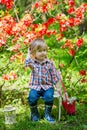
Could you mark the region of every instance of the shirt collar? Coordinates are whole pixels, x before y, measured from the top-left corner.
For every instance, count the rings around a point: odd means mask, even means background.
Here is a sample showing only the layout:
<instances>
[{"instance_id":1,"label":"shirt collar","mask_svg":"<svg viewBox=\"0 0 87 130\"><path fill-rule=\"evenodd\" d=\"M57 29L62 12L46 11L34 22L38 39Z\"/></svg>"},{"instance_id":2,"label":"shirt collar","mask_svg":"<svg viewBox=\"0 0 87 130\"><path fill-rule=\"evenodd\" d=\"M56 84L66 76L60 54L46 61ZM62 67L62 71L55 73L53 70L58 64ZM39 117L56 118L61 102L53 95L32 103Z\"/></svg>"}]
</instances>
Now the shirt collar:
<instances>
[{"instance_id":1,"label":"shirt collar","mask_svg":"<svg viewBox=\"0 0 87 130\"><path fill-rule=\"evenodd\" d=\"M50 60L46 59L48 58L44 59L45 60L41 62L36 59L34 61L39 64L42 64L40 65L44 64Z\"/></svg>"}]
</instances>

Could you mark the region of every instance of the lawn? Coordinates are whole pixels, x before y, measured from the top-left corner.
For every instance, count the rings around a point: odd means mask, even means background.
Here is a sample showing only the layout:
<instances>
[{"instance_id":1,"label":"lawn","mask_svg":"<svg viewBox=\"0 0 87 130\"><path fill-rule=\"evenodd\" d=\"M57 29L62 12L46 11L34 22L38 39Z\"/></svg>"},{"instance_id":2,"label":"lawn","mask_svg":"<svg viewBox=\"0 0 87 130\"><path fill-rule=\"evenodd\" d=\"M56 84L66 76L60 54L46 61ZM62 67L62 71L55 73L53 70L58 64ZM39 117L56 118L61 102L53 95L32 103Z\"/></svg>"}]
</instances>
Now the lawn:
<instances>
[{"instance_id":1,"label":"lawn","mask_svg":"<svg viewBox=\"0 0 87 130\"><path fill-rule=\"evenodd\" d=\"M76 114L72 116L67 115L63 108L62 109L62 114L61 121L58 121L57 117L58 111L57 106L56 108L56 104L55 103L52 110L52 114L56 119L56 123L52 124L49 123L43 119L44 107L40 105L39 105L40 121L36 122L32 122L30 119L30 111L28 105L21 105L21 104L17 106L16 104L16 117L17 123L12 125L5 125L4 120L4 113L3 113L1 108L0 110L0 130L87 130L87 104L82 103L78 103L77 101L76 108Z\"/></svg>"}]
</instances>

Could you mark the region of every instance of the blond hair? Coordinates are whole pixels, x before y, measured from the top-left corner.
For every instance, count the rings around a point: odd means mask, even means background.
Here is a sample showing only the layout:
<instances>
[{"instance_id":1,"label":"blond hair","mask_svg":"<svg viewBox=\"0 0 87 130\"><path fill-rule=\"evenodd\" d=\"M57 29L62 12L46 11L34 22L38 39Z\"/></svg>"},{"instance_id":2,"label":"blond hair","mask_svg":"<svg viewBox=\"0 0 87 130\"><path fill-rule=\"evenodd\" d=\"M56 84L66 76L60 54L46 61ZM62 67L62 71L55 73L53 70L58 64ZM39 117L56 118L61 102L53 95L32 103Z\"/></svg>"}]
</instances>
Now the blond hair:
<instances>
[{"instance_id":1,"label":"blond hair","mask_svg":"<svg viewBox=\"0 0 87 130\"><path fill-rule=\"evenodd\" d=\"M30 51L32 55L36 53L36 51L41 50L45 50L43 49L48 50L48 46L47 45L43 39L36 39L34 40L30 43Z\"/></svg>"}]
</instances>

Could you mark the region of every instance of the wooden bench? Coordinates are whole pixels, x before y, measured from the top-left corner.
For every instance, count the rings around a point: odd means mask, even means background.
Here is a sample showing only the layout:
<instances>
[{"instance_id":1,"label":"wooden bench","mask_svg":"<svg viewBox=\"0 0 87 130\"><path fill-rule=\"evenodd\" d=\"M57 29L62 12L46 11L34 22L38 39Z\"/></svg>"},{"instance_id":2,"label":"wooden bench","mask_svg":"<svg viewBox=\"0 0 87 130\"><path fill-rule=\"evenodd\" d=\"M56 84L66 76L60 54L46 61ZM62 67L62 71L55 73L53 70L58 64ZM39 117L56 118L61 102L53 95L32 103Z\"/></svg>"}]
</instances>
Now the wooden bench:
<instances>
[{"instance_id":1,"label":"wooden bench","mask_svg":"<svg viewBox=\"0 0 87 130\"><path fill-rule=\"evenodd\" d=\"M62 99L58 92L56 91L54 91L54 98L57 98L58 100L58 118L59 122L61 118L61 109L62 103Z\"/></svg>"}]
</instances>

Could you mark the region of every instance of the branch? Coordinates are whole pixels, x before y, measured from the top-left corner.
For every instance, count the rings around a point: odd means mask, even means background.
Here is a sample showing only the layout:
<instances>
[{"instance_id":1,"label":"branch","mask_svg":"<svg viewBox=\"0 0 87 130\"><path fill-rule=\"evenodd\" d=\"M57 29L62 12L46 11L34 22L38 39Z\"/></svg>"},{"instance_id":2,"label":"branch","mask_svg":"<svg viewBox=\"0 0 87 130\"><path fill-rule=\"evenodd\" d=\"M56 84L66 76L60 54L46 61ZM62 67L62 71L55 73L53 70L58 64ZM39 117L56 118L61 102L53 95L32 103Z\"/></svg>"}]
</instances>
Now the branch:
<instances>
[{"instance_id":1,"label":"branch","mask_svg":"<svg viewBox=\"0 0 87 130\"><path fill-rule=\"evenodd\" d=\"M78 61L77 61L76 57L74 58L77 66L79 67Z\"/></svg>"},{"instance_id":2,"label":"branch","mask_svg":"<svg viewBox=\"0 0 87 130\"><path fill-rule=\"evenodd\" d=\"M1 90L4 85L5 83L5 80L2 84L1 86L0 84L0 88Z\"/></svg>"},{"instance_id":3,"label":"branch","mask_svg":"<svg viewBox=\"0 0 87 130\"><path fill-rule=\"evenodd\" d=\"M78 82L83 78L81 76L74 85L73 87L75 87Z\"/></svg>"},{"instance_id":4,"label":"branch","mask_svg":"<svg viewBox=\"0 0 87 130\"><path fill-rule=\"evenodd\" d=\"M17 20L17 22L19 22L19 18L17 13L16 12L16 5L15 4L16 0L14 0L14 10Z\"/></svg>"},{"instance_id":5,"label":"branch","mask_svg":"<svg viewBox=\"0 0 87 130\"><path fill-rule=\"evenodd\" d=\"M67 68L70 67L71 64L75 57L76 53L77 53L79 48L77 46L76 51L74 55L71 59L68 65L67 64Z\"/></svg>"}]
</instances>

